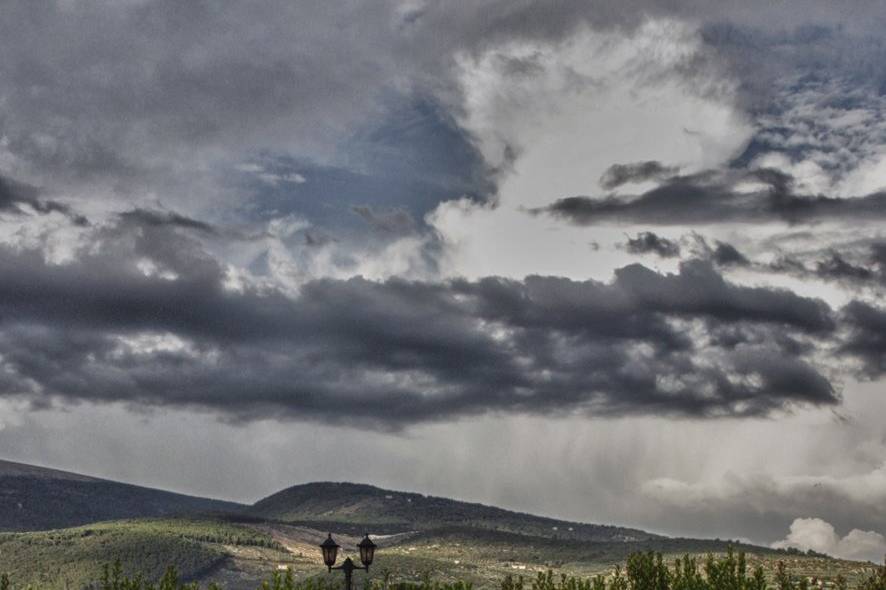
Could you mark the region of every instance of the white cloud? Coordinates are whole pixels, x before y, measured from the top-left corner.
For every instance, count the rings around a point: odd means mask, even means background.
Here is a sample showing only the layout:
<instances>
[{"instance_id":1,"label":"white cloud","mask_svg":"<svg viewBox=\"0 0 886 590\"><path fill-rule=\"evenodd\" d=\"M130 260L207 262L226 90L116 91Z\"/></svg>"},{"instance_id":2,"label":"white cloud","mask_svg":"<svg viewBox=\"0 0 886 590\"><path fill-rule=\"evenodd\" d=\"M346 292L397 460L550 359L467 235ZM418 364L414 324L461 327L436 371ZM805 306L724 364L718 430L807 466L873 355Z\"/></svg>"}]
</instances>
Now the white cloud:
<instances>
[{"instance_id":1,"label":"white cloud","mask_svg":"<svg viewBox=\"0 0 886 590\"><path fill-rule=\"evenodd\" d=\"M578 278L608 278L612 269L631 259L613 246L624 239L625 228L578 228L543 217L531 217L525 209L546 205L563 196L603 193L597 182L611 164L652 160L691 171L721 164L741 150L750 135L751 127L731 101L731 81L714 67L704 66L704 50L698 30L682 22L652 21L632 32L598 32L583 28L564 41L509 42L458 60L459 78L464 98L460 124L471 133L487 162L503 170L499 186L499 202L496 208L458 200L442 204L427 218L448 246L444 270L451 275L481 276L490 274L521 277L529 273L558 274ZM590 246L593 241L603 247L595 254ZM691 81L684 72L692 70Z\"/></svg>"},{"instance_id":2,"label":"white cloud","mask_svg":"<svg viewBox=\"0 0 886 590\"><path fill-rule=\"evenodd\" d=\"M862 195L884 190L886 187L886 149L882 152L871 156L862 162L851 172L847 176L843 181L841 185L842 192L851 195Z\"/></svg>"},{"instance_id":3,"label":"white cloud","mask_svg":"<svg viewBox=\"0 0 886 590\"><path fill-rule=\"evenodd\" d=\"M791 525L790 531L786 538L773 544L772 548L796 548L802 550L811 550L846 559L863 560L878 562L886 555L886 537L877 532L854 529L842 538L838 535L833 525L819 518L796 518Z\"/></svg>"}]
</instances>

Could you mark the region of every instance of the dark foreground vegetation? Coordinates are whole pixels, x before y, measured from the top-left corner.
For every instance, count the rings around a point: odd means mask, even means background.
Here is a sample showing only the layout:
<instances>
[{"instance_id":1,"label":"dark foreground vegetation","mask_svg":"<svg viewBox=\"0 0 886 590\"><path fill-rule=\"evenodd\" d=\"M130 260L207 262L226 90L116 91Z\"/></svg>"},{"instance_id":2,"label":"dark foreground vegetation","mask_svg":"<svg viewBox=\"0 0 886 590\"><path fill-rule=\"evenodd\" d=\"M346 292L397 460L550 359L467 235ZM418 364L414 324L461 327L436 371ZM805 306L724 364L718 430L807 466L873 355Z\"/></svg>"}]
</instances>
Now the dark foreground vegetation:
<instances>
[{"instance_id":1,"label":"dark foreground vegetation","mask_svg":"<svg viewBox=\"0 0 886 590\"><path fill-rule=\"evenodd\" d=\"M774 576L767 576L762 567L749 568L744 552L735 553L730 549L725 556L708 555L702 563L688 554L668 565L660 553L646 552L630 554L624 569L617 565L611 574L583 578L564 574L555 576L552 570L540 572L533 578L508 575L500 582L500 590L813 590L817 589L848 590L850 585L841 574L829 580L794 575L782 562L778 563ZM124 573L118 560L113 566L104 566L101 578L86 586L86 590L201 590L199 583L182 581L175 567L168 567L160 580L152 581L139 574L131 576ZM465 581L443 582L433 581L428 574L419 582L393 580L390 571L382 571L380 578L364 578L362 590L472 590L473 584ZM276 571L257 590L340 590L343 584L320 577L296 580L290 568L284 572ZM859 590L886 590L886 564L877 568L855 586ZM0 590L40 590L36 585L16 586L7 573L0 575ZM221 586L210 582L205 590L222 590Z\"/></svg>"}]
</instances>

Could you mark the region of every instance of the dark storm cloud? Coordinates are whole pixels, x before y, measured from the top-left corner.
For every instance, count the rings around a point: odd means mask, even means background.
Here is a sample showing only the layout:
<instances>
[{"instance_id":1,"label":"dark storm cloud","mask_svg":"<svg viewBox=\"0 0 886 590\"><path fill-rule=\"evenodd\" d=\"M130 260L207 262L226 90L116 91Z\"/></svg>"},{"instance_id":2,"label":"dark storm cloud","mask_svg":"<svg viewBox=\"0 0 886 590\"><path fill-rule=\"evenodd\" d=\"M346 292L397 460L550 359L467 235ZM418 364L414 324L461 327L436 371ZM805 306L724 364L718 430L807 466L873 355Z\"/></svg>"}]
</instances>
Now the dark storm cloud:
<instances>
[{"instance_id":1,"label":"dark storm cloud","mask_svg":"<svg viewBox=\"0 0 886 590\"><path fill-rule=\"evenodd\" d=\"M711 260L719 266L748 266L750 262L739 250L729 243L717 241L714 249L711 254Z\"/></svg>"},{"instance_id":2,"label":"dark storm cloud","mask_svg":"<svg viewBox=\"0 0 886 590\"><path fill-rule=\"evenodd\" d=\"M636 237L632 238L629 237L625 247L628 252L635 254L654 253L663 258L678 257L680 254L680 248L677 242L661 237L652 232L640 232Z\"/></svg>"},{"instance_id":3,"label":"dark storm cloud","mask_svg":"<svg viewBox=\"0 0 886 590\"><path fill-rule=\"evenodd\" d=\"M840 220L876 220L886 218L886 193L880 192L849 199L835 198L819 195L801 195L794 191L793 180L788 174L772 169L757 169L748 171L709 171L697 174L669 178L659 186L637 196L608 196L596 198L581 196L559 199L550 206L533 210L534 214L547 213L581 225L609 222L678 225L706 223L736 223L783 222L793 224ZM754 188L751 183L761 185Z\"/></svg>"},{"instance_id":4,"label":"dark storm cloud","mask_svg":"<svg viewBox=\"0 0 886 590\"><path fill-rule=\"evenodd\" d=\"M622 268L611 283L535 276L519 281L494 278L433 283L392 279L384 281L322 279L304 283L295 297L267 288L226 288L226 269L203 249L188 230L141 215L101 231L99 239L73 262L49 265L38 251L0 247L0 347L6 376L3 393L46 403L51 397L204 407L240 421L265 416L360 423L395 429L417 422L499 411L545 413L581 411L601 415L657 413L702 417L762 415L797 404L831 405L840 397L806 352L786 347L782 334L810 342L828 338L835 327L831 312L823 302L775 289L743 287L726 282L706 261L686 261L678 274L662 275L637 264ZM724 326L735 326L739 335L723 347L714 336Z\"/></svg>"},{"instance_id":5,"label":"dark storm cloud","mask_svg":"<svg viewBox=\"0 0 886 590\"><path fill-rule=\"evenodd\" d=\"M28 208L40 214L59 213L68 217L77 225L84 226L88 224L88 220L83 216L74 212L69 206L56 201L37 198L39 191L35 188L0 175L0 212L9 212L17 214L24 214Z\"/></svg>"},{"instance_id":6,"label":"dark storm cloud","mask_svg":"<svg viewBox=\"0 0 886 590\"><path fill-rule=\"evenodd\" d=\"M678 168L665 166L656 161L646 161L628 164L615 164L609 167L600 178L599 183L602 188L610 190L627 183L655 180L673 176L678 172Z\"/></svg>"},{"instance_id":7,"label":"dark storm cloud","mask_svg":"<svg viewBox=\"0 0 886 590\"><path fill-rule=\"evenodd\" d=\"M849 333L843 345L844 350L854 355L861 360L868 374L874 377L886 374L886 310L861 301L853 301L842 310L842 314L849 329Z\"/></svg>"}]
</instances>

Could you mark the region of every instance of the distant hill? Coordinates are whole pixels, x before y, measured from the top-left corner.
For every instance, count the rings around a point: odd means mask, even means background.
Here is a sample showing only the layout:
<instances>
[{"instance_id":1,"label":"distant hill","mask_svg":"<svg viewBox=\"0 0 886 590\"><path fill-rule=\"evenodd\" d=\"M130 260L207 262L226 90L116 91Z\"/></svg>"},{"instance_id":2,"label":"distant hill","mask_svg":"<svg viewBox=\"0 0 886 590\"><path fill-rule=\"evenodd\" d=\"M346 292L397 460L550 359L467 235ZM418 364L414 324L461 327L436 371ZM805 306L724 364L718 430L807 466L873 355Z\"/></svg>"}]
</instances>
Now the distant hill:
<instances>
[{"instance_id":1,"label":"distant hill","mask_svg":"<svg viewBox=\"0 0 886 590\"><path fill-rule=\"evenodd\" d=\"M245 507L235 503L196 497L100 479L62 471L0 460L0 531L30 531L63 528L112 519L237 511Z\"/></svg>"},{"instance_id":2,"label":"distant hill","mask_svg":"<svg viewBox=\"0 0 886 590\"><path fill-rule=\"evenodd\" d=\"M476 529L514 533L556 539L601 542L634 542L662 538L657 535L635 529L606 525L577 523L536 516L484 505L419 494L387 490L362 484L321 482L290 487L257 502L247 512L253 516L265 519L307 525L322 529L345 530L356 533L365 530L381 534L388 534L466 526Z\"/></svg>"}]
</instances>

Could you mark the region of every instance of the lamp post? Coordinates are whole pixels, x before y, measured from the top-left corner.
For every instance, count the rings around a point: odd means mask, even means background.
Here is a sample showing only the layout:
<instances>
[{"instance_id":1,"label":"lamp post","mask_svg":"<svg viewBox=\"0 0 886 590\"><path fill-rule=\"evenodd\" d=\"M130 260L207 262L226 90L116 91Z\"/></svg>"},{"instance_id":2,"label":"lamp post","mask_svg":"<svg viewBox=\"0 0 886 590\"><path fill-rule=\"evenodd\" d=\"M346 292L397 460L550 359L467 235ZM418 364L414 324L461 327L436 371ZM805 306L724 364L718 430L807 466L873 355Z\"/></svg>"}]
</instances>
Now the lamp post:
<instances>
[{"instance_id":1,"label":"lamp post","mask_svg":"<svg viewBox=\"0 0 886 590\"><path fill-rule=\"evenodd\" d=\"M345 575L345 590L352 590L352 575L354 570L365 570L368 574L369 568L373 561L376 545L370 540L368 533L358 545L360 559L363 565L358 567L348 556L340 566L334 566L337 558L337 552L340 547L333 539L330 532L327 538L320 546L325 564L330 572L334 569L343 571Z\"/></svg>"}]
</instances>

